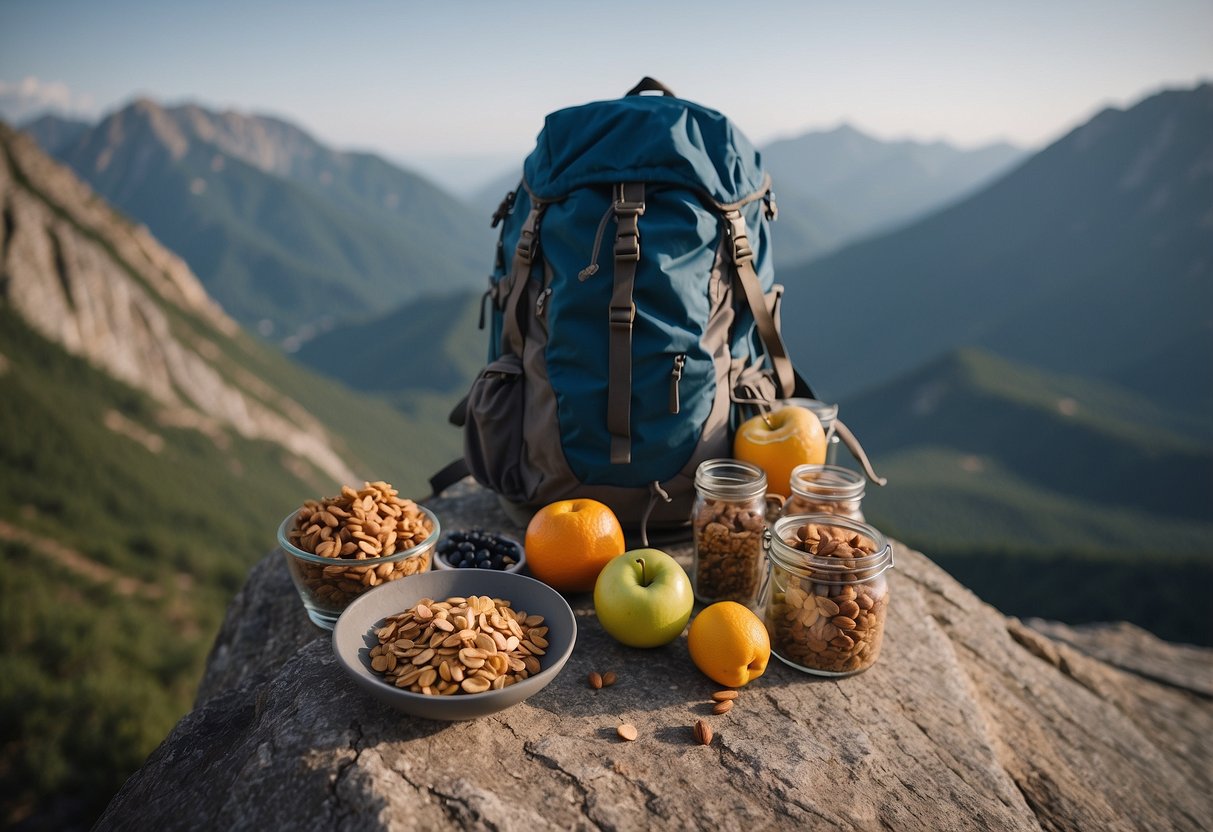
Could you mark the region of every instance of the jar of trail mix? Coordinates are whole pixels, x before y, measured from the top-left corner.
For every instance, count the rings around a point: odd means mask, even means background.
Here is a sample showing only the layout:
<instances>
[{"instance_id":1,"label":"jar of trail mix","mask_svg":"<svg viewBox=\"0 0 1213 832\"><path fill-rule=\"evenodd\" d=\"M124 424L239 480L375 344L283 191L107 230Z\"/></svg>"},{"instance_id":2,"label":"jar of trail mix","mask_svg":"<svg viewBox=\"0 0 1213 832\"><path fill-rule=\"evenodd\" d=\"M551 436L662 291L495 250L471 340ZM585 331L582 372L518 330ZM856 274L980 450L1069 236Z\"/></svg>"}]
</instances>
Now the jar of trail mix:
<instances>
[{"instance_id":1,"label":"jar of trail mix","mask_svg":"<svg viewBox=\"0 0 1213 832\"><path fill-rule=\"evenodd\" d=\"M875 663L880 650L889 599L889 589L885 573L894 566L892 548L883 534L871 526L835 514L790 515L777 520L766 540L770 566L769 578L764 595L764 620L770 636L772 653L785 663L804 672L824 676L845 676L863 671Z\"/></svg>"},{"instance_id":2,"label":"jar of trail mix","mask_svg":"<svg viewBox=\"0 0 1213 832\"><path fill-rule=\"evenodd\" d=\"M790 479L791 495L782 508L782 516L823 513L843 516L863 523L864 517L861 508L866 482L860 473L840 466L805 464L793 468Z\"/></svg>"},{"instance_id":3,"label":"jar of trail mix","mask_svg":"<svg viewBox=\"0 0 1213 832\"><path fill-rule=\"evenodd\" d=\"M767 482L765 473L755 465L731 459L710 459L700 464L695 475L696 497L692 511L692 526L694 541L694 562L691 576L696 598L706 604L729 599L751 607L757 603L760 585L765 574L762 536L766 530Z\"/></svg>"}]
</instances>

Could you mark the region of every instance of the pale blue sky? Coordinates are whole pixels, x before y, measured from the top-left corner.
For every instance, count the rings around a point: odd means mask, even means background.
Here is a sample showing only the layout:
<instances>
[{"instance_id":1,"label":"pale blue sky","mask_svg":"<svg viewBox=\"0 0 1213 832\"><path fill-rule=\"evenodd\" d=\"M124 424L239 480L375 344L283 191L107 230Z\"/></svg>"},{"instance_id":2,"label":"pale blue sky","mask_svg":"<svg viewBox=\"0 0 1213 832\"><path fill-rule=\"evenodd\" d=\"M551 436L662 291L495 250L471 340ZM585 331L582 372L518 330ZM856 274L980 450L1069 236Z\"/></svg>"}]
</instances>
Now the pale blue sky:
<instances>
[{"instance_id":1,"label":"pale blue sky","mask_svg":"<svg viewBox=\"0 0 1213 832\"><path fill-rule=\"evenodd\" d=\"M1043 145L1107 104L1126 105L1163 86L1188 86L1213 76L1213 0L956 2L693 2L456 2L132 2L0 2L0 104L11 119L22 79L33 98L63 102L92 117L143 93L169 103L183 100L284 116L337 146L367 148L403 161L462 156L509 158L525 155L547 112L562 106L616 96L645 74L657 76L682 96L722 110L757 143L847 121L881 137L944 138L967 147L1003 138L1029 147Z\"/></svg>"}]
</instances>

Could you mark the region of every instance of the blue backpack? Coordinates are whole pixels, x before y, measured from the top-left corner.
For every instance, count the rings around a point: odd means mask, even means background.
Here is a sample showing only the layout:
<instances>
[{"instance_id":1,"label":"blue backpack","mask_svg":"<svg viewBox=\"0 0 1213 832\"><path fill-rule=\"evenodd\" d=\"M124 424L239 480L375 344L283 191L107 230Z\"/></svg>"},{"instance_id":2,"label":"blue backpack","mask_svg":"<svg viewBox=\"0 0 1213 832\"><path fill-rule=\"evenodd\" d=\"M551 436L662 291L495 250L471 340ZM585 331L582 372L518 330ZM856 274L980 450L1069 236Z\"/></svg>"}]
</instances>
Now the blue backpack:
<instances>
[{"instance_id":1,"label":"blue backpack","mask_svg":"<svg viewBox=\"0 0 1213 832\"><path fill-rule=\"evenodd\" d=\"M731 456L732 435L744 406L813 394L793 369L779 332L780 287L774 281L769 224L777 212L770 181L752 144L722 114L677 97L648 77L623 98L564 109L549 115L523 170L523 181L504 201L492 219L501 229L488 296L493 300L488 361L452 420L464 426L466 464L477 481L496 492L521 524L535 509L556 500L587 496L608 504L626 527L685 525L689 518L695 468L705 459Z\"/></svg>"}]
</instances>

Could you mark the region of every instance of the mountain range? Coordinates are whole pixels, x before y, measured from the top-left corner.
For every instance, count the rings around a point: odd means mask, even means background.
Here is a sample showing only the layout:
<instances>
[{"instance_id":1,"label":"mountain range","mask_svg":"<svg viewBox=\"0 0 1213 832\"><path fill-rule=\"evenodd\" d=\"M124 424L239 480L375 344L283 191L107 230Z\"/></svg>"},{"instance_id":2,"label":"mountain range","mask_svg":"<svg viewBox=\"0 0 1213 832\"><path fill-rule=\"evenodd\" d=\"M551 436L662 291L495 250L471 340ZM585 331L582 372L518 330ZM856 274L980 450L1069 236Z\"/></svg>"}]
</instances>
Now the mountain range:
<instances>
[{"instance_id":1,"label":"mountain range","mask_svg":"<svg viewBox=\"0 0 1213 832\"><path fill-rule=\"evenodd\" d=\"M1102 379L1207 420L1213 418L1213 201L1213 85L1158 93L1125 110L1107 109L971 197L916 222L780 274L788 289L784 303L784 320L813 320L813 326L788 326L789 349L824 395L838 399L887 382L957 347L973 345L1043 370ZM838 314L820 315L823 304Z\"/></svg>"},{"instance_id":2,"label":"mountain range","mask_svg":"<svg viewBox=\"0 0 1213 832\"><path fill-rule=\"evenodd\" d=\"M459 452L459 437L307 370L245 331L217 305L185 263L38 149L33 141L0 124L0 488L0 624L5 632L0 662L0 789L5 826L37 809L92 817L191 704L197 679L227 604L255 560L274 545L274 528L303 499L337 493L340 484L385 478L414 498L426 493L425 476Z\"/></svg>"},{"instance_id":3,"label":"mountain range","mask_svg":"<svg viewBox=\"0 0 1213 832\"><path fill-rule=\"evenodd\" d=\"M290 123L268 117L214 112L192 105L166 107L142 98L88 126L45 117L24 128L119 210L148 227L155 237L183 258L213 296L234 319L277 339L310 334L334 321L354 320L388 310L424 293L484 284L486 255L492 244L485 217L474 216L467 206L430 182L373 154L333 151Z\"/></svg>"}]
</instances>

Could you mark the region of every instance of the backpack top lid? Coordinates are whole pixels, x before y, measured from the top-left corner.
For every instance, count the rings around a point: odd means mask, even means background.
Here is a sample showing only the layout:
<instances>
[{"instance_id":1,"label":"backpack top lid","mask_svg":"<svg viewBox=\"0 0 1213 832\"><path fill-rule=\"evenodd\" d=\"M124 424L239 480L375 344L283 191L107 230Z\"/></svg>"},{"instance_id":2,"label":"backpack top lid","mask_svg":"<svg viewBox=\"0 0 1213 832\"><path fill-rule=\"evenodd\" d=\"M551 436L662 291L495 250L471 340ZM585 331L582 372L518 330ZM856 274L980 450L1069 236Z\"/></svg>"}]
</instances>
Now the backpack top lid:
<instances>
[{"instance_id":1,"label":"backpack top lid","mask_svg":"<svg viewBox=\"0 0 1213 832\"><path fill-rule=\"evenodd\" d=\"M558 201L576 188L630 181L666 182L700 191L716 202L727 205L746 201L766 186L760 155L746 137L719 112L670 96L634 95L563 109L548 115L534 150L524 163L524 179L531 195L543 201Z\"/></svg>"}]
</instances>

